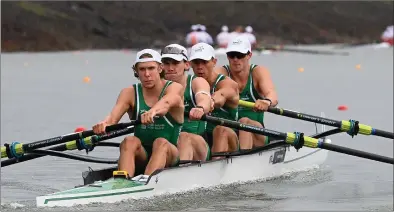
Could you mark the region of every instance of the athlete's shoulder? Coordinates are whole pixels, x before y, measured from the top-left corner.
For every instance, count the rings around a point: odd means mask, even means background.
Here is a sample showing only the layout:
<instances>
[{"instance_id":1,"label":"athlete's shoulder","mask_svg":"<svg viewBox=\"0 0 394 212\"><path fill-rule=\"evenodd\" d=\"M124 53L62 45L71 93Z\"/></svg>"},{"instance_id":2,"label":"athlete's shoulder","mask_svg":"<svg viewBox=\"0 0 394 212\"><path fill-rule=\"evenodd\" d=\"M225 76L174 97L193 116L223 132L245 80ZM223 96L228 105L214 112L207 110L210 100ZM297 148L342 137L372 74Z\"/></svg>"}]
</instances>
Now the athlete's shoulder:
<instances>
[{"instance_id":1,"label":"athlete's shoulder","mask_svg":"<svg viewBox=\"0 0 394 212\"><path fill-rule=\"evenodd\" d=\"M252 63L252 69L253 77L258 77L263 75L269 73L269 69L266 67L262 65L253 65Z\"/></svg>"},{"instance_id":2,"label":"athlete's shoulder","mask_svg":"<svg viewBox=\"0 0 394 212\"><path fill-rule=\"evenodd\" d=\"M117 104L121 104L126 103L130 105L134 102L134 100L135 96L136 96L134 87L132 86L124 88L120 91L120 92L118 96L117 103Z\"/></svg>"},{"instance_id":3,"label":"athlete's shoulder","mask_svg":"<svg viewBox=\"0 0 394 212\"><path fill-rule=\"evenodd\" d=\"M225 67L223 66L219 66L221 67L215 67L214 71L219 74L221 74L225 76L228 76L228 73Z\"/></svg>"},{"instance_id":4,"label":"athlete's shoulder","mask_svg":"<svg viewBox=\"0 0 394 212\"><path fill-rule=\"evenodd\" d=\"M121 94L124 93L134 93L135 91L135 87L139 86L137 85L139 84L134 84L128 87L123 88L120 92Z\"/></svg>"},{"instance_id":5,"label":"athlete's shoulder","mask_svg":"<svg viewBox=\"0 0 394 212\"><path fill-rule=\"evenodd\" d=\"M167 84L168 82L168 86L166 90L168 91L172 91L177 92L183 91L183 86L179 83L173 81L167 80L166 81Z\"/></svg>"},{"instance_id":6,"label":"athlete's shoulder","mask_svg":"<svg viewBox=\"0 0 394 212\"><path fill-rule=\"evenodd\" d=\"M223 80L221 80L218 84L218 86L222 87L223 86L225 87L238 88L238 83L234 81L234 80L227 76L223 75L224 76Z\"/></svg>"},{"instance_id":7,"label":"athlete's shoulder","mask_svg":"<svg viewBox=\"0 0 394 212\"><path fill-rule=\"evenodd\" d=\"M195 77L192 81L192 88L195 93L197 89L198 90L203 89L208 89L209 91L210 86L209 84L205 79L201 77L195 76Z\"/></svg>"}]
</instances>

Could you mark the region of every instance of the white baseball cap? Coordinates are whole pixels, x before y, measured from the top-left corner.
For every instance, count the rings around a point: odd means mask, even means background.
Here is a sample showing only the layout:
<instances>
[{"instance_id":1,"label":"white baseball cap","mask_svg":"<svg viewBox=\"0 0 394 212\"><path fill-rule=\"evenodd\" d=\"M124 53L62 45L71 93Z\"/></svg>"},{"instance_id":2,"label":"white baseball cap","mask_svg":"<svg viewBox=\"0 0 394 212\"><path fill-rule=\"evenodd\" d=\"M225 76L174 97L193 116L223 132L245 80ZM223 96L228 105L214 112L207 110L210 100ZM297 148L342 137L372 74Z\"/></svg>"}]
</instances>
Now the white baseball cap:
<instances>
[{"instance_id":1,"label":"white baseball cap","mask_svg":"<svg viewBox=\"0 0 394 212\"><path fill-rule=\"evenodd\" d=\"M226 53L231 52L239 52L243 54L246 54L247 52L251 52L251 46L250 42L246 36L240 35L242 36L237 36L230 40L226 50Z\"/></svg>"},{"instance_id":2,"label":"white baseball cap","mask_svg":"<svg viewBox=\"0 0 394 212\"><path fill-rule=\"evenodd\" d=\"M173 59L177 61L181 61L184 60L188 61L188 56L187 49L184 47L178 44L170 44L163 48L163 49L161 52L161 58L169 58Z\"/></svg>"},{"instance_id":3,"label":"white baseball cap","mask_svg":"<svg viewBox=\"0 0 394 212\"><path fill-rule=\"evenodd\" d=\"M215 52L214 48L210 45L206 43L198 43L193 46L192 47L190 51L190 61L197 59L201 59L207 61L211 60L212 58L216 58L215 56Z\"/></svg>"},{"instance_id":4,"label":"white baseball cap","mask_svg":"<svg viewBox=\"0 0 394 212\"><path fill-rule=\"evenodd\" d=\"M229 28L225 25L223 25L221 29L223 32L228 32Z\"/></svg>"},{"instance_id":5,"label":"white baseball cap","mask_svg":"<svg viewBox=\"0 0 394 212\"><path fill-rule=\"evenodd\" d=\"M246 32L251 33L253 32L253 28L251 26L247 26L245 29Z\"/></svg>"},{"instance_id":6,"label":"white baseball cap","mask_svg":"<svg viewBox=\"0 0 394 212\"><path fill-rule=\"evenodd\" d=\"M149 62L154 61L159 63L163 63L161 61L161 55L156 51L152 49L144 49L136 53L136 59L134 65L140 62ZM140 57L145 54L152 56L150 57Z\"/></svg>"}]
</instances>

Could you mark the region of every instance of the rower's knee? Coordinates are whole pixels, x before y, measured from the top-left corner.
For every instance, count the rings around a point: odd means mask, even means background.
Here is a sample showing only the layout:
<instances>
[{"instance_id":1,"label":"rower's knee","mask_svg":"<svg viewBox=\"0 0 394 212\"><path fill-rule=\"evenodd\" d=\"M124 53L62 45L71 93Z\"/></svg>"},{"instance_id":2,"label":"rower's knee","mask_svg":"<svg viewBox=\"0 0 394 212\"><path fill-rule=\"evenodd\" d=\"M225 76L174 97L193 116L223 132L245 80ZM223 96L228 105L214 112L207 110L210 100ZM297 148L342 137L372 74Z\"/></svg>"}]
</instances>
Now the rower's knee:
<instances>
[{"instance_id":1,"label":"rower's knee","mask_svg":"<svg viewBox=\"0 0 394 212\"><path fill-rule=\"evenodd\" d=\"M249 124L250 120L250 119L246 117L242 117L244 118L239 119L239 122L243 124Z\"/></svg>"},{"instance_id":2,"label":"rower's knee","mask_svg":"<svg viewBox=\"0 0 394 212\"><path fill-rule=\"evenodd\" d=\"M216 136L221 136L219 137L226 136L227 136L229 132L230 128L229 128L222 126L216 126L213 131L213 135Z\"/></svg>"},{"instance_id":3,"label":"rower's knee","mask_svg":"<svg viewBox=\"0 0 394 212\"><path fill-rule=\"evenodd\" d=\"M169 146L168 147L169 143L166 139L162 138L158 138L154 140L153 145L153 152L162 151L167 151Z\"/></svg>"},{"instance_id":4,"label":"rower's knee","mask_svg":"<svg viewBox=\"0 0 394 212\"><path fill-rule=\"evenodd\" d=\"M137 137L133 136L126 136L122 142L121 142L120 146L120 150L123 151L130 151L134 152L141 147L141 142Z\"/></svg>"},{"instance_id":5,"label":"rower's knee","mask_svg":"<svg viewBox=\"0 0 394 212\"><path fill-rule=\"evenodd\" d=\"M263 127L262 124L254 120L250 119L246 117L244 117L240 119L239 120L240 123L254 126Z\"/></svg>"},{"instance_id":6,"label":"rower's knee","mask_svg":"<svg viewBox=\"0 0 394 212\"><path fill-rule=\"evenodd\" d=\"M191 143L190 138L188 134L188 133L185 132L181 132L179 136L178 142L177 146L180 147L181 147L185 145L190 145Z\"/></svg>"}]
</instances>

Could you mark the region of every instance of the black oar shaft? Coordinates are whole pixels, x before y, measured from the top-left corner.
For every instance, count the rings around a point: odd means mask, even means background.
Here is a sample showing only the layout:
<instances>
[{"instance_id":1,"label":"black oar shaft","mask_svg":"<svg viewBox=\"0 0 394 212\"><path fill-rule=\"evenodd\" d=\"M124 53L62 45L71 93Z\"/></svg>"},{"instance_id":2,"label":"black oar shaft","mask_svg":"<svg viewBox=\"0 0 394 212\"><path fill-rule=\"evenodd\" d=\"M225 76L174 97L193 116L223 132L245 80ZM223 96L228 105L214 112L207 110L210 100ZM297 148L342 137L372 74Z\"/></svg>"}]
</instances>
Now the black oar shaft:
<instances>
[{"instance_id":1,"label":"black oar shaft","mask_svg":"<svg viewBox=\"0 0 394 212\"><path fill-rule=\"evenodd\" d=\"M357 121L351 120L346 121L346 120L339 121L321 117L316 116L302 113L281 108L271 107L266 111L268 112L283 116L297 119L312 122L330 126L340 128L343 132L347 132L351 136L359 134L380 136L382 137L394 139L394 133L376 129L370 126L363 124L358 123ZM255 103L240 100L239 105L244 107L253 108Z\"/></svg>"},{"instance_id":2,"label":"black oar shaft","mask_svg":"<svg viewBox=\"0 0 394 212\"><path fill-rule=\"evenodd\" d=\"M93 145L97 144L101 141L106 140L125 135L129 134L134 132L134 127L128 127L128 128L116 130L103 135L95 136L95 139L90 139L92 138L80 140L85 143L89 141L91 141ZM17 163L30 160L41 157L46 156L44 155L39 155L31 153L24 155L17 159L17 158L8 159L8 160L1 161L1 167L3 167ZM71 141L70 142L46 149L48 150L59 151L63 151L76 149L77 145L76 144L77 141ZM74 148L69 148L72 147Z\"/></svg>"},{"instance_id":3,"label":"black oar shaft","mask_svg":"<svg viewBox=\"0 0 394 212\"><path fill-rule=\"evenodd\" d=\"M19 144L21 143L15 144L15 143L10 145L6 144L5 147L1 147L1 157L3 158L8 156L9 158L15 157L19 157L25 153L29 152L29 151L49 146L56 145L70 141L81 139L94 135L93 129L81 132L73 133L56 137L38 141L25 144ZM140 123L140 120L133 120L127 123L120 123L109 126L106 127L106 132L111 132L119 129L123 129Z\"/></svg>"},{"instance_id":4,"label":"black oar shaft","mask_svg":"<svg viewBox=\"0 0 394 212\"><path fill-rule=\"evenodd\" d=\"M250 132L268 136L282 138L285 142L290 144L297 149L303 146L314 148L320 148L330 150L336 152L348 154L360 157L374 160L382 162L387 163L393 164L393 159L382 156L376 155L369 153L344 147L342 147L327 143L322 139L318 139L307 136L305 136L301 133L283 133L270 130L240 123L235 121L204 115L201 119L214 124L215 124Z\"/></svg>"},{"instance_id":5,"label":"black oar shaft","mask_svg":"<svg viewBox=\"0 0 394 212\"><path fill-rule=\"evenodd\" d=\"M333 144L327 143L321 143L320 148L336 152L350 155L368 159L381 162L387 163L394 164L394 159L384 156L358 150L345 147L339 146Z\"/></svg>"},{"instance_id":6,"label":"black oar shaft","mask_svg":"<svg viewBox=\"0 0 394 212\"><path fill-rule=\"evenodd\" d=\"M374 135L383 137L393 139L394 137L393 133L391 132L381 130L377 129L374 129L375 133L374 131Z\"/></svg>"},{"instance_id":7,"label":"black oar shaft","mask_svg":"<svg viewBox=\"0 0 394 212\"><path fill-rule=\"evenodd\" d=\"M279 115L288 117L302 120L311 122L318 123L322 124L339 128L341 128L342 123L343 122L330 119L317 116L310 115L284 109L280 108L272 107L268 109L268 112L273 113Z\"/></svg>"},{"instance_id":8,"label":"black oar shaft","mask_svg":"<svg viewBox=\"0 0 394 212\"><path fill-rule=\"evenodd\" d=\"M3 167L17 163L19 163L30 160L38 158L45 156L46 155L40 155L29 153L28 153L17 159L17 158L8 159L3 161L1 161L1 167ZM64 145L60 145L53 147L52 147L47 150L60 151L65 151L66 149L66 145L62 144Z\"/></svg>"},{"instance_id":9,"label":"black oar shaft","mask_svg":"<svg viewBox=\"0 0 394 212\"><path fill-rule=\"evenodd\" d=\"M203 116L202 119L217 125L222 125L233 128L238 129L244 130L246 131L264 135L276 138L286 139L287 135L287 134L259 127L257 127L249 125L242 124L238 122L230 120L223 119L210 116Z\"/></svg>"}]
</instances>

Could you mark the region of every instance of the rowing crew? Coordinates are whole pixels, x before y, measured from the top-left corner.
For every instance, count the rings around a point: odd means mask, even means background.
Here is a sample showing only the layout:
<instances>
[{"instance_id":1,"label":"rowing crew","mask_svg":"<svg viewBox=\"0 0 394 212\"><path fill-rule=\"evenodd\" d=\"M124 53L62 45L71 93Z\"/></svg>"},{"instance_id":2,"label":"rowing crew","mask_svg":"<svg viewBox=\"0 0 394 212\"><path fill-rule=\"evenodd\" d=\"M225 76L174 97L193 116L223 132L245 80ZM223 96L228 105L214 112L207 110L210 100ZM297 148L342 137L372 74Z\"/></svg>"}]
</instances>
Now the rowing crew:
<instances>
[{"instance_id":1,"label":"rowing crew","mask_svg":"<svg viewBox=\"0 0 394 212\"><path fill-rule=\"evenodd\" d=\"M110 114L101 122L92 127L96 134L104 134L106 126L118 123L122 116L127 113L131 119L140 119L142 124L136 125L134 135L125 137L120 146L120 155L118 165L119 170L127 171L130 177L134 176L136 165L146 166L145 173L141 177L146 178L158 169L177 165L180 160L210 160L211 153L236 151L264 145L269 142L267 137L243 131L237 131L230 128L201 121L201 117L206 114L256 126L263 127L264 111L278 103L277 96L268 70L261 66L250 64L252 54L250 41L242 36L233 39L227 47L227 56L229 64L222 67L215 68L217 61L213 47L204 43L198 43L191 48L190 58L185 48L177 44L168 45L159 53L150 49L145 49L137 53L133 69L135 75L141 82L122 90ZM239 99L256 103L253 110L238 106ZM191 65L194 75L186 74ZM184 117L184 111L188 112L188 116Z\"/></svg>"}]
</instances>

